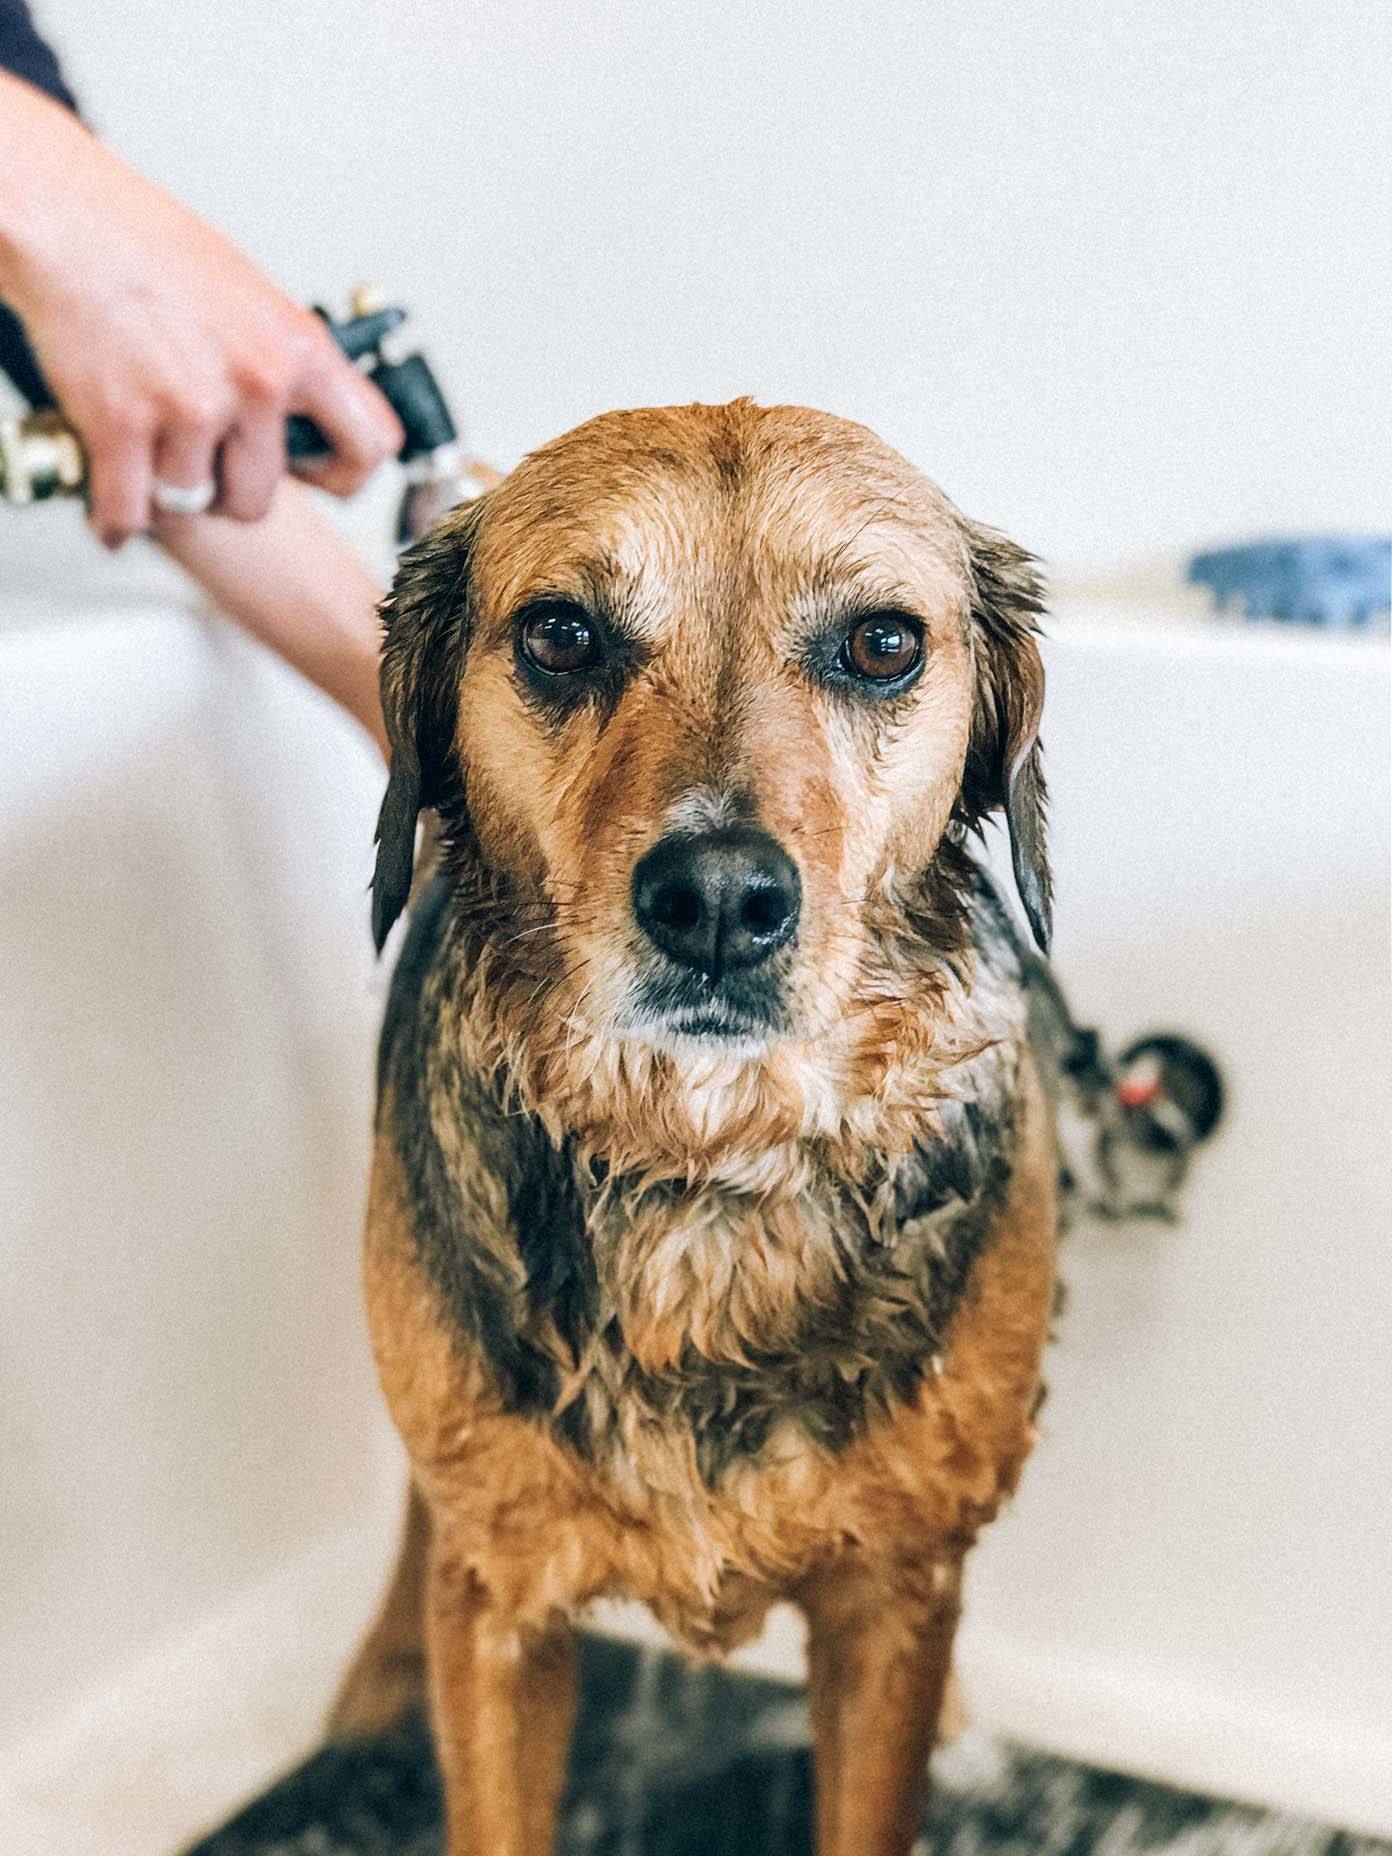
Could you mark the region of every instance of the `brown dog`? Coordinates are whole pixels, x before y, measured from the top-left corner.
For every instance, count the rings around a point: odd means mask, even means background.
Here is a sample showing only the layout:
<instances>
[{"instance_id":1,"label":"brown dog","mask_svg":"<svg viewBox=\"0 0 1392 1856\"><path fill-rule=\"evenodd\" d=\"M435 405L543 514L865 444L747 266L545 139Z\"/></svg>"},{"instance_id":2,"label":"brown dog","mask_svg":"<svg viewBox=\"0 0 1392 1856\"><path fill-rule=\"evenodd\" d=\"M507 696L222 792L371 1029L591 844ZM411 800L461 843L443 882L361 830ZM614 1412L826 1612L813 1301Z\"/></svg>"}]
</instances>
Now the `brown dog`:
<instances>
[{"instance_id":1,"label":"brown dog","mask_svg":"<svg viewBox=\"0 0 1392 1856\"><path fill-rule=\"evenodd\" d=\"M969 1544L1014 1485L1030 1444L1051 1295L1057 1166L1046 1091L1027 1025L1034 968L963 840L987 812L1005 809L1022 901L1042 947L1050 921L1037 729L1044 685L1032 631L1039 590L1025 554L974 524L869 431L819 413L739 402L600 417L540 451L406 555L386 610L383 701L394 752L373 897L378 945L408 897L418 810L440 814L443 868L414 911L383 1030L366 1271L371 1324L384 1390L414 1465L413 1521L397 1584L339 1707L340 1728L379 1721L405 1694L424 1578L431 1693L454 1856L535 1856L550 1848L574 1697L568 1618L601 1593L640 1597L680 1642L710 1654L750 1637L775 1599L793 1598L808 1614L820 1856L905 1853L918 1826Z\"/></svg>"}]
</instances>

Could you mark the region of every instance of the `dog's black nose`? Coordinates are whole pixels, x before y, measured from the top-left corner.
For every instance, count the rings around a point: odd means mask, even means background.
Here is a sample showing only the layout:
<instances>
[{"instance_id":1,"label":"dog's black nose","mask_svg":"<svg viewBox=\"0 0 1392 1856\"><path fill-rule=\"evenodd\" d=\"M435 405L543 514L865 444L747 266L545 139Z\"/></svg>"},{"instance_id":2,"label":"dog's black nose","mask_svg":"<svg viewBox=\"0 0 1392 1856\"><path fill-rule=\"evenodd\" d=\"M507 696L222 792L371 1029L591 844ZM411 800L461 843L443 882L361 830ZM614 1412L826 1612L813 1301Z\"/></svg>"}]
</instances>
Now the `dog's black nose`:
<instances>
[{"instance_id":1,"label":"dog's black nose","mask_svg":"<svg viewBox=\"0 0 1392 1856\"><path fill-rule=\"evenodd\" d=\"M639 861L633 875L632 896L635 917L651 941L672 958L715 978L728 969L753 967L763 961L792 938L800 913L800 881L794 862L772 838L756 828L741 826L663 839Z\"/></svg>"}]
</instances>

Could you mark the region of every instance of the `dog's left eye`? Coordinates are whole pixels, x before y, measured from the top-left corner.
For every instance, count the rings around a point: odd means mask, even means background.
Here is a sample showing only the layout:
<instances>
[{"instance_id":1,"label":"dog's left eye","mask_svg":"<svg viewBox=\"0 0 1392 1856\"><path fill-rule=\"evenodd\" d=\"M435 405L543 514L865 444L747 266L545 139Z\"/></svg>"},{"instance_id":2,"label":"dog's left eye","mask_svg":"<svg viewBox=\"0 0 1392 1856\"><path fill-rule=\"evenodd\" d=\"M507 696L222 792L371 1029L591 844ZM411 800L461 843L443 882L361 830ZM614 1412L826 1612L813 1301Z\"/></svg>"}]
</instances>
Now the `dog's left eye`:
<instances>
[{"instance_id":1,"label":"dog's left eye","mask_svg":"<svg viewBox=\"0 0 1392 1856\"><path fill-rule=\"evenodd\" d=\"M559 601L532 609L522 620L519 636L522 653L533 666L549 675L569 675L592 668L601 660L602 644L599 629L593 620L578 606Z\"/></svg>"},{"instance_id":2,"label":"dog's left eye","mask_svg":"<svg viewBox=\"0 0 1392 1856\"><path fill-rule=\"evenodd\" d=\"M841 652L844 668L859 678L876 682L898 681L915 668L923 656L922 632L918 625L906 617L895 613L882 613L863 618L847 635Z\"/></svg>"}]
</instances>

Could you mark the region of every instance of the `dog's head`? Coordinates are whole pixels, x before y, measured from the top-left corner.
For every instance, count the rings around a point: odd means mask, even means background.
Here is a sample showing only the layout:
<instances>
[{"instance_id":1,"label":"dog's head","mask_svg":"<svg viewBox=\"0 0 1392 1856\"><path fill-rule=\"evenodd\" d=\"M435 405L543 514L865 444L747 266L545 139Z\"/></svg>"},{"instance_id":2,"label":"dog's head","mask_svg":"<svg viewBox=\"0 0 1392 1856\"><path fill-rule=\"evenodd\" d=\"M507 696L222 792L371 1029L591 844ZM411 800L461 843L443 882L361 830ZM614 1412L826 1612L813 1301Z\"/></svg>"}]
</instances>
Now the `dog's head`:
<instances>
[{"instance_id":1,"label":"dog's head","mask_svg":"<svg viewBox=\"0 0 1392 1856\"><path fill-rule=\"evenodd\" d=\"M930 919L925 882L952 857L953 839L992 810L1006 813L1022 903L1041 947L1049 939L1050 899L1038 737L1044 678L1032 633L1040 592L1028 557L1002 537L964 520L940 492L866 429L818 412L739 403L607 414L546 446L404 556L386 613L382 693L393 755L373 894L378 946L408 897L417 810L436 806L457 853L523 906L524 934L561 1014L595 1034L679 1048L691 1040L748 1052L817 1032L858 996L867 970L885 971L884 941Z\"/></svg>"}]
</instances>

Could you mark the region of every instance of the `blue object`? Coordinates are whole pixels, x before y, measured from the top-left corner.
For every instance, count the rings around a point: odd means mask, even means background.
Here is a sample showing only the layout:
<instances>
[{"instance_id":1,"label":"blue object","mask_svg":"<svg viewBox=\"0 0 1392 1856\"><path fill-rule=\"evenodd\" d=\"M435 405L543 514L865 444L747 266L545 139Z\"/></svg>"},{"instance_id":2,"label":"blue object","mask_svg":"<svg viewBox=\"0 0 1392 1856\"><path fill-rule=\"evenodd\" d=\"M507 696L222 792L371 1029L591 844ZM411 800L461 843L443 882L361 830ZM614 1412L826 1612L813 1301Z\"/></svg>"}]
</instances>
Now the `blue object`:
<instances>
[{"instance_id":1,"label":"blue object","mask_svg":"<svg viewBox=\"0 0 1392 1856\"><path fill-rule=\"evenodd\" d=\"M1392 538L1324 536L1268 540L1195 554L1187 564L1186 579L1209 588L1220 611L1237 602L1249 618L1315 624L1333 628L1361 627L1392 608Z\"/></svg>"}]
</instances>

